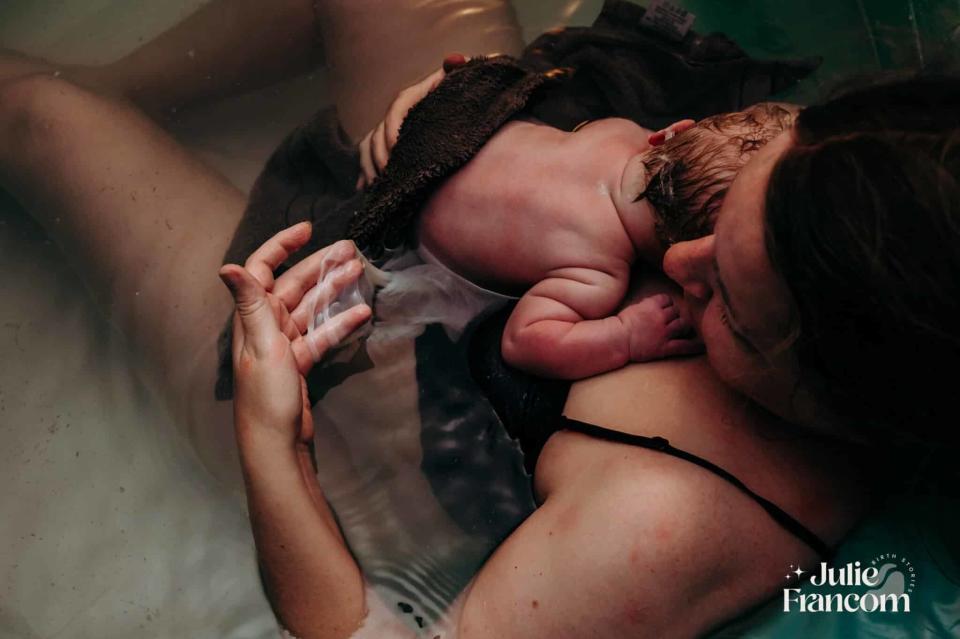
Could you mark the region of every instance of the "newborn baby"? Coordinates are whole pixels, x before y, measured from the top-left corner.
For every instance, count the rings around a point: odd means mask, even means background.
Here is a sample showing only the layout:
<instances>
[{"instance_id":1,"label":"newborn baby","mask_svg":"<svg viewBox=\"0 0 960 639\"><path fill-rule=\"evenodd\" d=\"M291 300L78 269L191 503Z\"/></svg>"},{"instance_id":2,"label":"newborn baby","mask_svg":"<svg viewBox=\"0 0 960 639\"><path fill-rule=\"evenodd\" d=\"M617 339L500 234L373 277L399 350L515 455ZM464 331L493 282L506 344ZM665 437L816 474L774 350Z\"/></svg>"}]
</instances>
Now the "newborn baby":
<instances>
[{"instance_id":1,"label":"newborn baby","mask_svg":"<svg viewBox=\"0 0 960 639\"><path fill-rule=\"evenodd\" d=\"M628 120L612 118L591 122L570 133L531 121L513 121L504 126L472 160L435 192L420 216L418 235L423 249L458 274L479 285L502 292L522 295L506 326L502 343L504 360L516 367L544 377L579 379L641 361L701 352L702 346L671 297L663 294L623 303L632 279L660 268L664 251L671 243L711 233L714 217L734 176L758 148L791 125L796 107L766 102L742 112L711 117L666 141Z\"/></svg>"}]
</instances>

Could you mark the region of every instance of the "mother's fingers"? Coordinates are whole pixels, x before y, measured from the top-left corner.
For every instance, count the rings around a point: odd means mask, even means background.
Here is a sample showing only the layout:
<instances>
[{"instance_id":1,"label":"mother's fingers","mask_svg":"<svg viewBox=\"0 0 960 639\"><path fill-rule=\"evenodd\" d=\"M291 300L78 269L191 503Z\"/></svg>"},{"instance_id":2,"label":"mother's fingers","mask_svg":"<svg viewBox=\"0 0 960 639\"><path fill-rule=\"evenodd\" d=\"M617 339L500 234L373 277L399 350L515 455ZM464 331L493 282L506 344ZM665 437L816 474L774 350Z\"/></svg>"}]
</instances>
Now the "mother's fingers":
<instances>
[{"instance_id":1,"label":"mother's fingers","mask_svg":"<svg viewBox=\"0 0 960 639\"><path fill-rule=\"evenodd\" d=\"M275 337L279 332L277 321L265 290L258 280L245 269L236 265L225 265L219 270L220 277L227 286L235 301L237 318L242 332L243 347L250 350L256 357L264 357L269 351ZM235 343L237 337L235 331Z\"/></svg>"},{"instance_id":2,"label":"mother's fingers","mask_svg":"<svg viewBox=\"0 0 960 639\"><path fill-rule=\"evenodd\" d=\"M273 295L268 293L268 298L275 317L282 332L291 342L300 336L301 331L292 319L289 312L282 302Z\"/></svg>"},{"instance_id":3,"label":"mother's fingers","mask_svg":"<svg viewBox=\"0 0 960 639\"><path fill-rule=\"evenodd\" d=\"M692 119L684 119L670 125L666 128L652 134L648 138L648 144L655 147L660 146L677 135L686 131L692 128L696 125L696 121Z\"/></svg>"},{"instance_id":4,"label":"mother's fingers","mask_svg":"<svg viewBox=\"0 0 960 639\"><path fill-rule=\"evenodd\" d=\"M377 172L373 162L372 141L374 130L372 129L364 137L359 144L361 171L361 177L363 180L363 186L367 186L373 183L377 176Z\"/></svg>"},{"instance_id":5,"label":"mother's fingers","mask_svg":"<svg viewBox=\"0 0 960 639\"><path fill-rule=\"evenodd\" d=\"M312 232L312 225L308 222L302 222L277 233L250 255L245 264L245 268L254 276L267 291L272 290L274 283L274 272L290 255L298 250L308 242Z\"/></svg>"},{"instance_id":6,"label":"mother's fingers","mask_svg":"<svg viewBox=\"0 0 960 639\"><path fill-rule=\"evenodd\" d=\"M442 68L445 73L448 73L457 68L466 64L470 58L460 53L453 53L446 56L442 64Z\"/></svg>"},{"instance_id":7,"label":"mother's fingers","mask_svg":"<svg viewBox=\"0 0 960 639\"><path fill-rule=\"evenodd\" d=\"M417 83L401 91L389 107L382 123L384 148L381 154L389 153L396 143L401 126L411 108L423 99L431 91L437 87L446 75L445 67L441 67Z\"/></svg>"},{"instance_id":8,"label":"mother's fingers","mask_svg":"<svg viewBox=\"0 0 960 639\"><path fill-rule=\"evenodd\" d=\"M389 160L389 152L387 138L387 133L385 129L386 123L385 119L375 128L372 138L372 151L374 163L379 176L383 174Z\"/></svg>"},{"instance_id":9,"label":"mother's fingers","mask_svg":"<svg viewBox=\"0 0 960 639\"><path fill-rule=\"evenodd\" d=\"M368 321L372 313L370 307L365 304L353 307L334 317L313 331L292 342L291 347L301 374L306 375L316 362L320 361L330 349L334 348L340 344L355 331Z\"/></svg>"},{"instance_id":10,"label":"mother's fingers","mask_svg":"<svg viewBox=\"0 0 960 639\"><path fill-rule=\"evenodd\" d=\"M305 293L316 285L321 274L348 262L356 256L356 247L351 241L343 240L322 249L303 259L277 278L272 292L285 304L288 309L293 309L299 304Z\"/></svg>"},{"instance_id":11,"label":"mother's fingers","mask_svg":"<svg viewBox=\"0 0 960 639\"><path fill-rule=\"evenodd\" d=\"M306 331L311 321L311 315L319 308L332 304L344 291L347 287L357 282L363 273L363 265L359 260L355 259L331 269L312 291L302 298L297 306L290 313L292 320L301 332Z\"/></svg>"}]
</instances>

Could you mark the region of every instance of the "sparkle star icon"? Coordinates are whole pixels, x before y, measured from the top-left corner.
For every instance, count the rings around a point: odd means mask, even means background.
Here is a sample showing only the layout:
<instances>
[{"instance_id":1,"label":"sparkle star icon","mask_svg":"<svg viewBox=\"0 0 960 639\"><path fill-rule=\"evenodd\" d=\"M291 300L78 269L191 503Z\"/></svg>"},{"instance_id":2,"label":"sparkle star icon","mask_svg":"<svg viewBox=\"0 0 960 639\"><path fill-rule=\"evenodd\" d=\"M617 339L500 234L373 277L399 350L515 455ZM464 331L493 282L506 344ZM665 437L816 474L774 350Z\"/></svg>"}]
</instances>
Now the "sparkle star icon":
<instances>
[{"instance_id":1,"label":"sparkle star icon","mask_svg":"<svg viewBox=\"0 0 960 639\"><path fill-rule=\"evenodd\" d=\"M791 571L791 572L796 575L798 579L799 579L802 574L806 572L807 571L802 570L799 566L795 569L797 570Z\"/></svg>"}]
</instances>

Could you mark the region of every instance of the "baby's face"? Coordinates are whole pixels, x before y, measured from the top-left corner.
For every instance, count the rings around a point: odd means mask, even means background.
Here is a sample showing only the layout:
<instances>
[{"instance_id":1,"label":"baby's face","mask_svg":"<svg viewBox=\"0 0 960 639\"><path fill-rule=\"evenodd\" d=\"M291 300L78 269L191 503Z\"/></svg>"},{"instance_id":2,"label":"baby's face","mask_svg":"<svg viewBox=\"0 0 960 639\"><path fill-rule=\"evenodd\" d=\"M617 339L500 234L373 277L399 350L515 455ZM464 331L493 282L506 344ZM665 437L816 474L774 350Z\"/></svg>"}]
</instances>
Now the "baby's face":
<instances>
[{"instance_id":1,"label":"baby's face","mask_svg":"<svg viewBox=\"0 0 960 639\"><path fill-rule=\"evenodd\" d=\"M630 161L625 176L629 173L638 201L645 201L651 206L655 220L654 231L663 250L679 241L695 239L712 233L716 214L729 187L739 171L758 150L791 126L800 108L793 105L779 103L761 103L743 111L710 117L661 145L644 151Z\"/></svg>"}]
</instances>

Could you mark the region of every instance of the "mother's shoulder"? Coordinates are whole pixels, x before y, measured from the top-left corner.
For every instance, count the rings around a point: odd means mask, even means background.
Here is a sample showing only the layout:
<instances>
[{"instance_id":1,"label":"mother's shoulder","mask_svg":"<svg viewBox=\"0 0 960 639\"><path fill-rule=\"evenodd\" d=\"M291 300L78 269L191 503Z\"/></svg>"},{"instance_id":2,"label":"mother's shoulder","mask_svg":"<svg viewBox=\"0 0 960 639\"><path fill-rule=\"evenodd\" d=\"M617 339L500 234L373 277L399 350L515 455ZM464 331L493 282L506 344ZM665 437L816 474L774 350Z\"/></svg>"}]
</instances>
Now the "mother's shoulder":
<instances>
[{"instance_id":1,"label":"mother's shoulder","mask_svg":"<svg viewBox=\"0 0 960 639\"><path fill-rule=\"evenodd\" d=\"M649 434L643 431L653 428L673 430L677 423L697 430L713 421L725 419L731 411L741 411L751 403L727 388L717 377L704 357L665 360L629 365L623 368L574 383L569 394L564 413L570 417L593 423L599 423L638 434ZM657 432L652 434L667 436L671 433Z\"/></svg>"},{"instance_id":2,"label":"mother's shoulder","mask_svg":"<svg viewBox=\"0 0 960 639\"><path fill-rule=\"evenodd\" d=\"M774 526L766 527L763 512L723 483L685 462L649 451L603 443L608 453L586 461L578 469L579 477L556 490L525 524L514 542L533 544L513 548L518 558L534 552L556 557L545 564L561 567L576 584L577 601L555 601L559 609L575 609L577 622L587 618L608 626L606 636L697 636L775 593L790 562L810 551ZM567 432L561 436L570 439L584 436Z\"/></svg>"},{"instance_id":3,"label":"mother's shoulder","mask_svg":"<svg viewBox=\"0 0 960 639\"><path fill-rule=\"evenodd\" d=\"M858 469L849 464L850 448L783 422L721 384L703 358L639 364L574 386L565 410L568 417L633 434L668 439L674 447L715 464L776 505L831 544L842 538L862 513L864 502ZM712 527L726 519L728 528L759 548L789 547L800 553L810 550L779 526L754 499L719 475L683 459L622 444L612 444L561 431L546 444L537 469L537 484L544 497L566 491L590 491L608 495L650 486L685 498L654 501L660 507L676 509L664 517L681 513L721 538L726 532ZM620 498L611 499L610 508L640 509L639 516L651 516L647 505ZM592 477L573 469L594 467L593 476L605 475L604 486L589 488Z\"/></svg>"}]
</instances>

